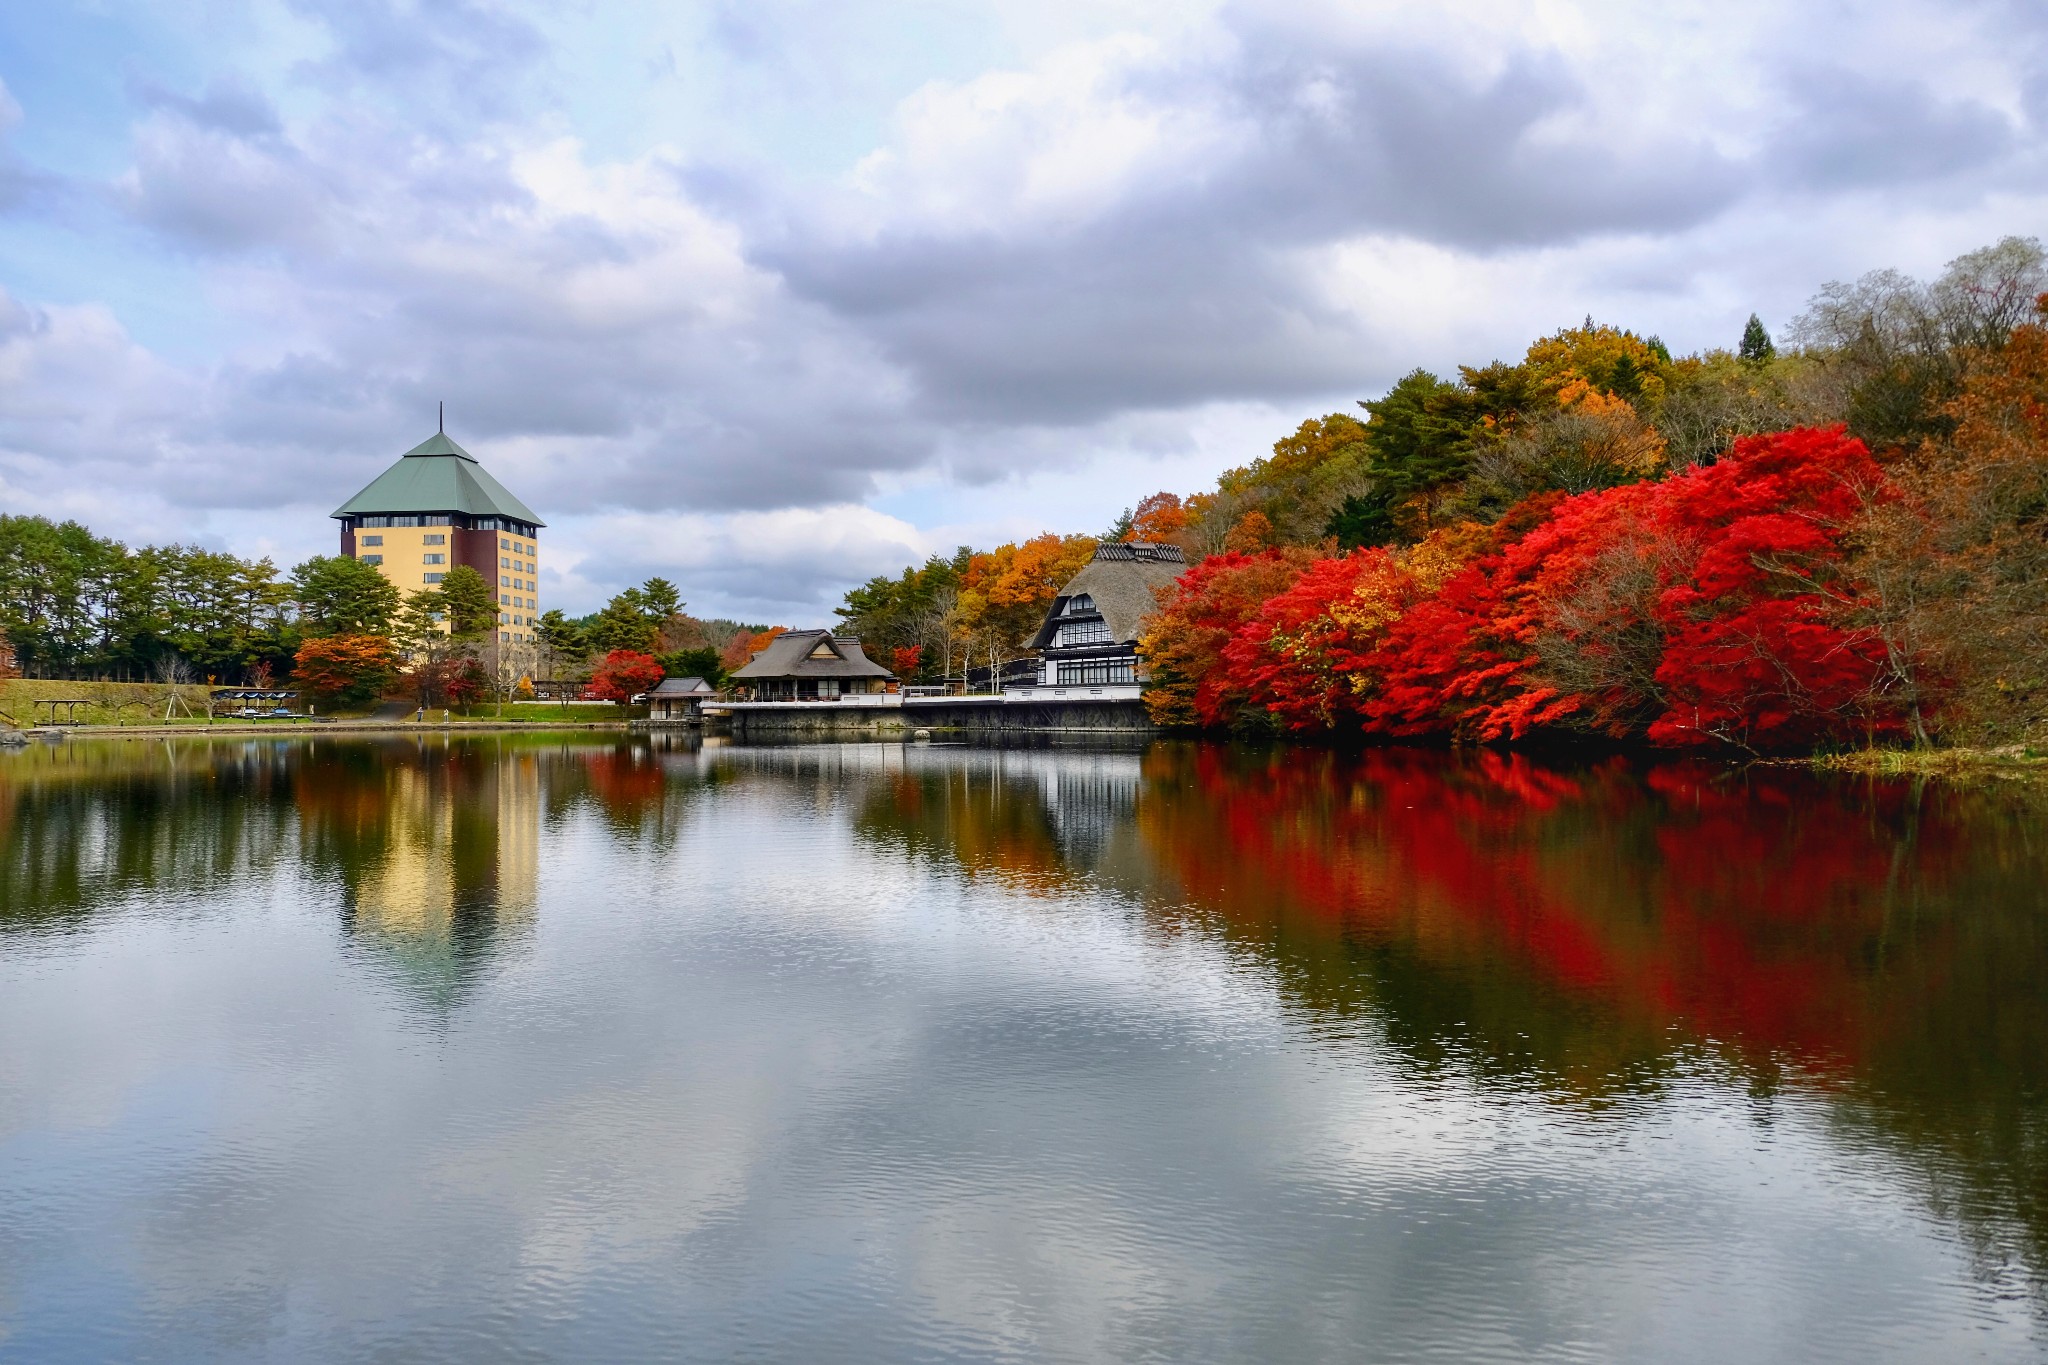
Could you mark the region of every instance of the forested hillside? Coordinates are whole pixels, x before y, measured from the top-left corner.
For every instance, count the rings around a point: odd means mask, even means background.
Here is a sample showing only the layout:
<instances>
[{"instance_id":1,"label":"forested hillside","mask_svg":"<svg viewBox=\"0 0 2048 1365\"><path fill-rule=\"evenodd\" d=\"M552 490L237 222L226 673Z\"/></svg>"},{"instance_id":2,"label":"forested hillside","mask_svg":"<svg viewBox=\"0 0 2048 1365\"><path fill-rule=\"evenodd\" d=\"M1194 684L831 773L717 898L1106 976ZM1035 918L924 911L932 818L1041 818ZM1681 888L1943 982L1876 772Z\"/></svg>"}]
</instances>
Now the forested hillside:
<instances>
[{"instance_id":1,"label":"forested hillside","mask_svg":"<svg viewBox=\"0 0 2048 1365\"><path fill-rule=\"evenodd\" d=\"M1154 675L1147 702L1165 724L1258 731L1494 740L1561 734L1746 749L1805 747L1893 736L2005 742L2037 733L2048 672L2048 450L2044 256L2038 241L2013 238L1957 259L1932 283L1888 271L1823 288L1777 342L1754 316L1732 348L1675 357L1657 336L1589 320L1533 342L1519 359L1408 375L1358 411L1312 419L1206 491L1146 497L1108 535L1179 543L1193 565L1142 644ZM969 551L855 589L841 612L872 646L902 650L901 661L1014 653L1063 574L1093 549L1093 537L1049 535L986 553Z\"/></svg>"}]
</instances>

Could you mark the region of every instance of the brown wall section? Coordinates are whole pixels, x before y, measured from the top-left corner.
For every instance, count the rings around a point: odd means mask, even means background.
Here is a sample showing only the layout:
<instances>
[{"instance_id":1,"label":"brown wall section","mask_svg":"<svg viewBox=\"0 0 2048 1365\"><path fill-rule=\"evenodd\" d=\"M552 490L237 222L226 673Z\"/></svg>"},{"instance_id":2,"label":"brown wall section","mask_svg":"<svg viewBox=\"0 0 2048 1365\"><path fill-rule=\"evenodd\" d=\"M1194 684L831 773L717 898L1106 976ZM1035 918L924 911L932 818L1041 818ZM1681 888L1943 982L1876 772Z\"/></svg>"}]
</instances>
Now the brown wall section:
<instances>
[{"instance_id":1,"label":"brown wall section","mask_svg":"<svg viewBox=\"0 0 2048 1365\"><path fill-rule=\"evenodd\" d=\"M499 557L498 540L501 533L492 531L455 530L451 541L452 563L472 567L483 576L495 595L499 576L498 561Z\"/></svg>"},{"instance_id":2,"label":"brown wall section","mask_svg":"<svg viewBox=\"0 0 2048 1365\"><path fill-rule=\"evenodd\" d=\"M355 543L355 532L344 521L340 533L340 556L351 558L355 557L356 548Z\"/></svg>"}]
</instances>

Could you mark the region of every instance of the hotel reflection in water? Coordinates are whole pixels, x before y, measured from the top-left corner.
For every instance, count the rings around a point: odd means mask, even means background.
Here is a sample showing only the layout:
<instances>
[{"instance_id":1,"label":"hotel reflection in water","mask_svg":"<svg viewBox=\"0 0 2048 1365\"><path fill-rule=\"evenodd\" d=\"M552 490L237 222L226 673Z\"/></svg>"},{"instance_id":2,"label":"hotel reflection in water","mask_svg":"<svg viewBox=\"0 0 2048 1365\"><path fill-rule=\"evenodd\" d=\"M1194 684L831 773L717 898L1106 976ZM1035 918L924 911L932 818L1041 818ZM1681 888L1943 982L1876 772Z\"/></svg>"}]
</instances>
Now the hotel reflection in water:
<instances>
[{"instance_id":1,"label":"hotel reflection in water","mask_svg":"<svg viewBox=\"0 0 2048 1365\"><path fill-rule=\"evenodd\" d=\"M365 831L369 853L345 879L344 904L348 922L361 945L384 951L407 979L443 1004L453 1004L465 979L490 956L529 931L536 915L542 808L541 756L513 750L480 763L461 755L443 755L443 761L401 762L385 767L382 799L372 817L383 827Z\"/></svg>"}]
</instances>

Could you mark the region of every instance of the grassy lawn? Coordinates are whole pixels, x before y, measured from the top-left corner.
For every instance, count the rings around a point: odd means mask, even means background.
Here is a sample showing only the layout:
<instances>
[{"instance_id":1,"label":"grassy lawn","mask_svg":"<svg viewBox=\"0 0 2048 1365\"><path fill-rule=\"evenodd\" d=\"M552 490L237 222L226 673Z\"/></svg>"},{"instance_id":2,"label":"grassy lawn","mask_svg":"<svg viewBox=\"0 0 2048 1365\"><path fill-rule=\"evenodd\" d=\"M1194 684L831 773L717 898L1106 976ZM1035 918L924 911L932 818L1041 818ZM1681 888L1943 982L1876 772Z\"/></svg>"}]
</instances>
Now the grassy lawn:
<instances>
[{"instance_id":1,"label":"grassy lawn","mask_svg":"<svg viewBox=\"0 0 2048 1365\"><path fill-rule=\"evenodd\" d=\"M12 724L22 727L51 723L51 708L35 704L41 701L79 699L86 705L57 708L56 720L94 726L172 726L180 728L206 728L205 707L210 689L206 686L8 679L0 680L0 726ZM605 723L646 717L646 706L622 707L608 703L585 702L554 704L485 704L452 710L451 720L511 724ZM324 709L318 721L218 716L215 725L309 730L331 718ZM371 719L376 707L333 712L331 719L343 722ZM440 724L443 712L436 708L428 713L429 723ZM406 711L401 720L410 723L414 712Z\"/></svg>"},{"instance_id":2,"label":"grassy lawn","mask_svg":"<svg viewBox=\"0 0 2048 1365\"><path fill-rule=\"evenodd\" d=\"M568 703L508 703L501 706L490 702L453 710L453 717L464 720L512 723L613 722L646 717L646 706L624 707L609 703L572 702ZM438 719L437 713L429 712L430 719Z\"/></svg>"},{"instance_id":3,"label":"grassy lawn","mask_svg":"<svg viewBox=\"0 0 2048 1365\"><path fill-rule=\"evenodd\" d=\"M181 717L187 705L203 714L209 689L202 685L171 686L151 683L108 683L50 680L0 679L0 725L10 718L21 727L50 721L51 709L34 704L40 701L82 699L89 704L75 708L77 722L97 725L162 723L167 703L174 693L181 704L174 708ZM66 720L73 708L58 707L57 719Z\"/></svg>"}]
</instances>

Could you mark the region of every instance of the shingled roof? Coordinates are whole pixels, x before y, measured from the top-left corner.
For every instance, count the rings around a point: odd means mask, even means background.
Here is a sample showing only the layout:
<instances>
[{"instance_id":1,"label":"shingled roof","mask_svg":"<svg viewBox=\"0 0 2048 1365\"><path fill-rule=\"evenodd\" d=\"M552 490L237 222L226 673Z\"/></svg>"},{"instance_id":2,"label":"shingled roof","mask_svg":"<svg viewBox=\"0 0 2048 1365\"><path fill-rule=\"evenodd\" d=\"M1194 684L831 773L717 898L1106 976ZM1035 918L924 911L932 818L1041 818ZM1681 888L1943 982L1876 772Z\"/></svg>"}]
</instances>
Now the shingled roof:
<instances>
[{"instance_id":1,"label":"shingled roof","mask_svg":"<svg viewBox=\"0 0 2048 1365\"><path fill-rule=\"evenodd\" d=\"M330 516L335 517L443 512L482 516L500 516L540 526L546 524L491 476L471 454L440 432L409 451Z\"/></svg>"},{"instance_id":2,"label":"shingled roof","mask_svg":"<svg viewBox=\"0 0 2048 1365\"><path fill-rule=\"evenodd\" d=\"M1086 593L1094 602L1116 642L1134 642L1141 633L1144 619L1159 610L1162 595L1187 568L1178 546L1141 542L1117 542L1099 546L1090 562L1060 590L1030 647L1039 650L1048 646L1069 599Z\"/></svg>"},{"instance_id":3,"label":"shingled roof","mask_svg":"<svg viewBox=\"0 0 2048 1365\"><path fill-rule=\"evenodd\" d=\"M830 630L815 629L780 633L748 663L729 675L736 681L790 678L831 679L865 677L894 678L894 673L866 657L858 638L834 635Z\"/></svg>"}]
</instances>

